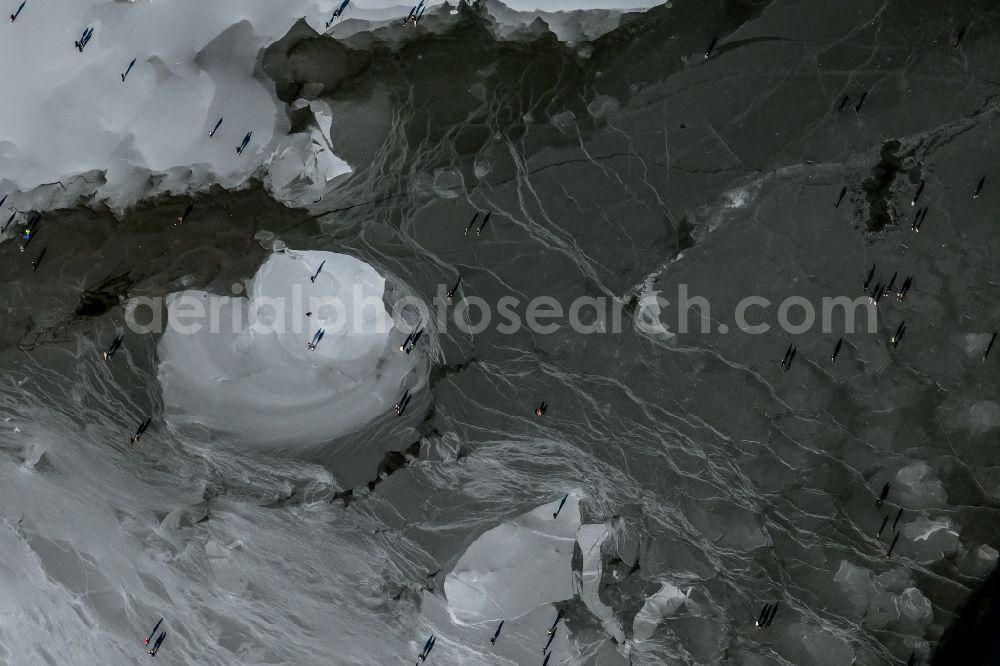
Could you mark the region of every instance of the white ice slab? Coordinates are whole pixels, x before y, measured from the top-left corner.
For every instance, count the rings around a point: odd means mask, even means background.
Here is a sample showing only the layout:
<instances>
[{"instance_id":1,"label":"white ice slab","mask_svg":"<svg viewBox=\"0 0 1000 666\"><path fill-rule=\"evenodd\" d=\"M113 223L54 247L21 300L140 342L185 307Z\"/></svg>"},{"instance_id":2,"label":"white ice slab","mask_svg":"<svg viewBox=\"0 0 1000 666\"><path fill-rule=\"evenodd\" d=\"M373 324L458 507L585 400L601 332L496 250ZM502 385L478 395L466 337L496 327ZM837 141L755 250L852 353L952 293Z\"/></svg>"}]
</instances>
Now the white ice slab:
<instances>
[{"instance_id":1,"label":"white ice slab","mask_svg":"<svg viewBox=\"0 0 1000 666\"><path fill-rule=\"evenodd\" d=\"M521 617L544 604L573 598L572 555L580 522L579 499L571 494L557 519L552 519L560 501L549 503L489 530L472 543L446 578L444 587L450 610L457 622L476 623Z\"/></svg>"},{"instance_id":2,"label":"white ice slab","mask_svg":"<svg viewBox=\"0 0 1000 666\"><path fill-rule=\"evenodd\" d=\"M427 634L434 633L439 636L431 662L441 664L474 664L539 666L543 661L542 650L547 645L552 656L547 666L563 666L582 663L579 651L573 640L572 626L561 620L552 641L548 643L547 631L552 625L559 611L548 603L516 619L506 619L495 645L489 642L496 632L499 622L472 624L457 623L444 600L439 595L423 592L421 604L421 616L428 626L413 637L412 644L413 655L418 652Z\"/></svg>"},{"instance_id":3,"label":"white ice slab","mask_svg":"<svg viewBox=\"0 0 1000 666\"><path fill-rule=\"evenodd\" d=\"M327 252L286 252L272 254L256 275L247 297L220 297L192 290L172 295L168 302L168 326L158 346L159 375L168 417L175 424L195 423L239 436L244 441L258 443L313 443L350 432L380 415L388 414L404 388L420 386L417 354L404 355L388 340L394 325L382 302L385 280L371 266L353 257ZM321 327L325 335L314 351L306 348ZM309 280L323 264L314 284Z\"/></svg>"}]
</instances>

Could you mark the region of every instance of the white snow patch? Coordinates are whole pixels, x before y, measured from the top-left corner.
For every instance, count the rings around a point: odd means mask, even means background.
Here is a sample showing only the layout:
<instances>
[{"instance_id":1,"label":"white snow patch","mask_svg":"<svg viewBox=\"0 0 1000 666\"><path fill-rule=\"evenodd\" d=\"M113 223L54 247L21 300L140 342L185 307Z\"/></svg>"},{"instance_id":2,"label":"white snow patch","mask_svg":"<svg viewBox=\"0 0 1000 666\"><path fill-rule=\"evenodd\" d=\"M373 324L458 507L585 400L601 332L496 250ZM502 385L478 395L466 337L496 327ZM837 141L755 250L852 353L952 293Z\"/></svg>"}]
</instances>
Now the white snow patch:
<instances>
[{"instance_id":1,"label":"white snow patch","mask_svg":"<svg viewBox=\"0 0 1000 666\"><path fill-rule=\"evenodd\" d=\"M572 598L574 592L571 565L577 532L580 527L579 499L571 494L556 519L552 518L560 501L549 503L487 531L472 543L446 578L444 587L450 610L457 623L475 623L521 617L542 605Z\"/></svg>"},{"instance_id":2,"label":"white snow patch","mask_svg":"<svg viewBox=\"0 0 1000 666\"><path fill-rule=\"evenodd\" d=\"M958 533L952 528L951 520L946 518L938 520L931 520L924 517L921 517L906 527L905 534L915 541L925 541L929 539L936 533L940 531L944 531L956 537Z\"/></svg>"},{"instance_id":3,"label":"white snow patch","mask_svg":"<svg viewBox=\"0 0 1000 666\"><path fill-rule=\"evenodd\" d=\"M401 392L402 379L413 372L411 391L423 382L416 370L418 354L402 354L388 342L394 324L382 301L385 279L366 263L346 255L317 251L286 252L271 254L254 279L247 298L218 297L201 291L185 291L167 298L168 326L158 346L160 380L168 419L176 424L193 423L240 436L241 440L256 443L310 443L344 434L389 411ZM321 327L325 336L313 352L306 347ZM314 283L309 280L322 266Z\"/></svg>"},{"instance_id":4,"label":"white snow patch","mask_svg":"<svg viewBox=\"0 0 1000 666\"><path fill-rule=\"evenodd\" d=\"M745 208L748 204L751 198L751 194L745 189L738 188L725 193L724 207L728 209L738 209Z\"/></svg>"},{"instance_id":5,"label":"white snow patch","mask_svg":"<svg viewBox=\"0 0 1000 666\"><path fill-rule=\"evenodd\" d=\"M950 518L946 517L931 519L920 515L916 520L904 526L901 530L901 546L912 552L912 557L924 562L932 561L956 552L959 547L959 534Z\"/></svg>"},{"instance_id":6,"label":"white snow patch","mask_svg":"<svg viewBox=\"0 0 1000 666\"><path fill-rule=\"evenodd\" d=\"M634 317L635 327L639 332L665 341L673 339L675 335L664 322L663 308L670 303L661 297L662 291L655 288L657 280L655 276L651 274L646 279L641 288Z\"/></svg>"},{"instance_id":7,"label":"white snow patch","mask_svg":"<svg viewBox=\"0 0 1000 666\"><path fill-rule=\"evenodd\" d=\"M540 652L547 642L546 630L553 624L558 612L554 606L546 604L517 619L505 619L495 645L488 641L494 635L499 622L484 624L458 624L441 595L423 591L420 609L422 619L430 626L417 636L434 633L440 637L429 662L444 664L520 664L536 666L542 662ZM564 619L559 624L548 651L554 655L548 666L582 663L578 647L574 644L571 628ZM413 645L414 655L419 651L421 644L415 641ZM452 649L454 656L449 658Z\"/></svg>"}]
</instances>

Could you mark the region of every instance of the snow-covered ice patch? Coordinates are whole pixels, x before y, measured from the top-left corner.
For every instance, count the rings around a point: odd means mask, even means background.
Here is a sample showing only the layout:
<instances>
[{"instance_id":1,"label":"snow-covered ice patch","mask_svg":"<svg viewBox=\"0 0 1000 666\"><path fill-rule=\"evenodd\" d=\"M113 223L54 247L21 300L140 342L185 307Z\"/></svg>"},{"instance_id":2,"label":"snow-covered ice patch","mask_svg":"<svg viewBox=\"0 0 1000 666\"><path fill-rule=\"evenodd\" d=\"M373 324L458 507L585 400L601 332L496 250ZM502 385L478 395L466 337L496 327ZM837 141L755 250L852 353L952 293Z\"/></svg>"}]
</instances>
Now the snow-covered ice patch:
<instances>
[{"instance_id":1,"label":"snow-covered ice patch","mask_svg":"<svg viewBox=\"0 0 1000 666\"><path fill-rule=\"evenodd\" d=\"M661 297L662 291L655 288L656 280L653 275L649 275L641 287L635 312L635 326L638 332L666 341L673 339L675 335L664 322L663 309L670 303L665 299Z\"/></svg>"},{"instance_id":2,"label":"snow-covered ice patch","mask_svg":"<svg viewBox=\"0 0 1000 666\"><path fill-rule=\"evenodd\" d=\"M677 612L687 600L690 590L684 592L670 582L664 582L659 590L648 598L633 620L633 638L637 641L644 641L650 638L661 621Z\"/></svg>"},{"instance_id":3,"label":"snow-covered ice patch","mask_svg":"<svg viewBox=\"0 0 1000 666\"><path fill-rule=\"evenodd\" d=\"M853 612L865 617L867 625L880 630L910 630L930 624L933 619L930 601L914 586L911 578L901 570L894 570L875 576L869 570L842 559L834 580L842 590Z\"/></svg>"},{"instance_id":4,"label":"snow-covered ice patch","mask_svg":"<svg viewBox=\"0 0 1000 666\"><path fill-rule=\"evenodd\" d=\"M425 631L416 635L435 633L440 637L431 658L441 664L511 664L536 666L541 663L540 650L547 645L554 656L549 665L581 663L578 647L574 644L572 629L565 620L560 622L550 645L546 632L558 615L558 609L550 603L540 606L531 612L516 619L504 619L501 632L494 644L489 643L489 638L495 635L499 622L472 625L457 623L446 602L440 595L425 590L422 595L420 607L422 618L428 625ZM470 653L469 646L484 650L481 654ZM421 644L414 640L412 652L417 653ZM448 654L453 648L456 654Z\"/></svg>"},{"instance_id":5,"label":"snow-covered ice patch","mask_svg":"<svg viewBox=\"0 0 1000 666\"><path fill-rule=\"evenodd\" d=\"M868 607L873 591L872 581L873 577L870 570L860 567L843 559L834 577L834 581L839 584L849 602L857 613Z\"/></svg>"},{"instance_id":6,"label":"snow-covered ice patch","mask_svg":"<svg viewBox=\"0 0 1000 666\"><path fill-rule=\"evenodd\" d=\"M912 556L920 561L927 562L936 560L954 553L959 549L959 533L951 519L947 517L932 519L924 516L920 516L900 529L906 550L912 551Z\"/></svg>"},{"instance_id":7,"label":"snow-covered ice patch","mask_svg":"<svg viewBox=\"0 0 1000 666\"><path fill-rule=\"evenodd\" d=\"M933 617L933 610L931 602L927 598L921 591L914 587L909 587L899 596L899 608L902 616L912 622L923 624L929 623Z\"/></svg>"},{"instance_id":8,"label":"snow-covered ice patch","mask_svg":"<svg viewBox=\"0 0 1000 666\"><path fill-rule=\"evenodd\" d=\"M612 115L617 112L620 106L618 102L615 98L605 95L597 95L588 105L588 111L594 118L601 118Z\"/></svg>"},{"instance_id":9,"label":"snow-covered ice patch","mask_svg":"<svg viewBox=\"0 0 1000 666\"><path fill-rule=\"evenodd\" d=\"M991 400L976 401L969 409L968 416L968 427L973 434L980 435L1000 427L1000 404Z\"/></svg>"},{"instance_id":10,"label":"snow-covered ice patch","mask_svg":"<svg viewBox=\"0 0 1000 666\"><path fill-rule=\"evenodd\" d=\"M977 548L971 549L963 556L959 562L959 569L966 575L978 578L984 578L988 575L996 568L998 559L1000 555L997 550L987 544L982 544Z\"/></svg>"},{"instance_id":11,"label":"snow-covered ice patch","mask_svg":"<svg viewBox=\"0 0 1000 666\"><path fill-rule=\"evenodd\" d=\"M446 578L444 588L450 612L458 623L477 623L522 617L542 605L573 598L572 557L580 524L579 499L571 494L556 519L552 517L560 503L556 501L542 506L485 532L469 546Z\"/></svg>"},{"instance_id":12,"label":"snow-covered ice patch","mask_svg":"<svg viewBox=\"0 0 1000 666\"><path fill-rule=\"evenodd\" d=\"M912 509L945 506L947 498L943 487L935 472L925 463L920 460L900 469L896 476L896 480L899 487L900 500L903 505Z\"/></svg>"},{"instance_id":13,"label":"snow-covered ice patch","mask_svg":"<svg viewBox=\"0 0 1000 666\"><path fill-rule=\"evenodd\" d=\"M158 346L159 374L168 419L175 424L196 424L239 436L242 441L261 443L311 443L348 433L390 410L404 388L415 389L423 382L417 353L403 354L389 339L395 325L383 302L386 281L373 267L354 257L328 252L283 252L273 253L255 275L247 298L215 296L202 291L187 291L169 296L167 304L168 324ZM322 329L324 335L313 350L308 347Z\"/></svg>"},{"instance_id":14,"label":"snow-covered ice patch","mask_svg":"<svg viewBox=\"0 0 1000 666\"><path fill-rule=\"evenodd\" d=\"M619 643L624 642L625 636L620 622L615 616L613 610L602 602L599 597L602 565L602 546L612 533L606 524L588 524L580 527L577 538L583 557L582 568L580 576L580 596L589 610L601 620L606 631Z\"/></svg>"},{"instance_id":15,"label":"snow-covered ice patch","mask_svg":"<svg viewBox=\"0 0 1000 666\"><path fill-rule=\"evenodd\" d=\"M320 100L314 100L308 103L316 124L308 134L302 133L283 136L271 156L265 182L276 199L292 205L317 201L322 197L330 183L338 177L351 173L351 167L334 152L331 142L332 122L332 112L328 104Z\"/></svg>"},{"instance_id":16,"label":"snow-covered ice patch","mask_svg":"<svg viewBox=\"0 0 1000 666\"><path fill-rule=\"evenodd\" d=\"M725 199L724 203L724 207L730 209L739 209L744 208L750 203L751 195L747 190L738 188L727 192L724 195Z\"/></svg>"},{"instance_id":17,"label":"snow-covered ice patch","mask_svg":"<svg viewBox=\"0 0 1000 666\"><path fill-rule=\"evenodd\" d=\"M753 204L764 184L764 178L758 177L754 179L750 179L727 190L711 204L703 207L697 212L697 218L703 222L702 226L696 228L694 234L696 242L700 242L710 234L715 232L730 221L737 218Z\"/></svg>"}]
</instances>

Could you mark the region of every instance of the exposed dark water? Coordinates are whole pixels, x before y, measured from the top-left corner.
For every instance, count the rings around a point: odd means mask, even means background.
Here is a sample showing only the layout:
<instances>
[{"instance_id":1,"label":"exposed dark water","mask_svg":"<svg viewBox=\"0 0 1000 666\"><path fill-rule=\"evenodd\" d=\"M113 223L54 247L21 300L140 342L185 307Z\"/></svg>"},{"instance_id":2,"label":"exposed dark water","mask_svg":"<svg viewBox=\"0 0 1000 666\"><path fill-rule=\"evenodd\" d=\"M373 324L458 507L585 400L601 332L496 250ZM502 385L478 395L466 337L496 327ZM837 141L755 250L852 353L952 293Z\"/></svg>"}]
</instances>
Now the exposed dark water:
<instances>
[{"instance_id":1,"label":"exposed dark water","mask_svg":"<svg viewBox=\"0 0 1000 666\"><path fill-rule=\"evenodd\" d=\"M603 545L599 594L629 638L643 603L666 582L690 593L684 606L664 619L648 640L619 647L580 597L562 603L578 652L557 663L780 664L907 663L991 663L982 637L995 604L995 574L1000 473L993 448L1000 425L997 356L981 357L997 326L997 151L990 134L997 110L997 13L989 3L674 3L639 14L594 42L565 45L538 25L515 40L497 42L474 7L425 20L426 29L403 41L387 27L338 42L301 24L263 54L260 66L282 100L321 97L334 109L333 146L356 169L308 213L274 204L260 187L199 197L183 225L174 224L188 200L150 202L120 218L85 209L48 213L33 249L48 248L45 265L32 275L14 244L2 245L4 408L36 443L7 432L10 460L33 471L7 473L10 524L23 512L26 533L58 541L52 516L32 506L60 497L49 487L84 469L69 488L84 502L106 464L127 481L97 508L103 529L127 535L118 558L80 539L81 574L24 536L57 591L103 569L127 588L128 603L93 598L96 582L80 593L115 643L146 615L169 612L184 629L173 647L181 663L314 663L324 653L354 664L397 658L423 637L422 608L477 535L571 490L581 494L584 522L610 524L614 537ZM222 293L253 274L266 254L254 235L269 230L290 246L353 254L413 288L427 302L462 274L461 296L486 299L553 297L566 306L583 294L641 315L637 299L655 289L676 303L680 284L711 305L707 331L682 333L675 309L664 309L667 333L648 332L627 317L621 331L580 334L561 321L554 333L442 330L428 390L399 418L308 450L241 451L160 428L139 456L118 445L141 413L161 414L154 336L129 338L127 362L108 369L94 360L122 318L121 300L194 286ZM910 294L880 302L875 330L780 332L775 311L784 298L856 297L873 262L879 282L915 276ZM478 645L446 640L435 651L439 663L498 663L484 630ZM773 303L748 315L773 327L766 335L738 332L733 312L748 295ZM765 602L781 603L773 627L758 632L752 623ZM482 235L462 234L475 211L494 211ZM919 182L928 217L918 234L910 230ZM899 542L886 557L894 532L874 533L902 507ZM790 341L799 349L787 373L777 364ZM292 111L293 130L310 125L308 109ZM908 333L896 348L888 341L902 320ZM969 24L960 49L952 48L953 32ZM874 499L887 481L892 489L881 508ZM542 399L551 405L544 419L531 415ZM829 358L840 336L846 340L835 364ZM971 192L985 173L987 186L976 200ZM98 646L87 653L117 664Z\"/></svg>"}]
</instances>

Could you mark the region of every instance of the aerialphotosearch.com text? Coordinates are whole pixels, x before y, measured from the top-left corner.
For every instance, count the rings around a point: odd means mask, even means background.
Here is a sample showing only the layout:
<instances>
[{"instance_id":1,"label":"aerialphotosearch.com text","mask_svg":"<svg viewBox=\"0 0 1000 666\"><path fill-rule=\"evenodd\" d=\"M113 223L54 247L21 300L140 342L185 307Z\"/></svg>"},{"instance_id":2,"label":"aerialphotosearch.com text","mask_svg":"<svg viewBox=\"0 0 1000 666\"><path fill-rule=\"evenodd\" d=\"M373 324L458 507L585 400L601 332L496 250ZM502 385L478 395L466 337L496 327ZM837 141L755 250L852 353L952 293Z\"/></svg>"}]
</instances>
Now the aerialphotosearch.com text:
<instances>
[{"instance_id":1,"label":"aerialphotosearch.com text","mask_svg":"<svg viewBox=\"0 0 1000 666\"><path fill-rule=\"evenodd\" d=\"M793 336L816 330L823 333L877 332L877 307L869 297L826 296L816 300L793 295L776 302L759 295L746 295L727 313L716 311L706 297L689 294L688 285L680 284L670 300L659 291L630 299L585 295L567 301L544 295L525 300L509 295L492 302L475 295L448 298L447 285L439 285L431 306L417 296L404 296L387 305L382 299L363 294L361 287L343 289L335 296L306 296L294 284L289 297L254 295L247 299L238 283L230 296L187 291L162 298L137 296L126 305L126 326L135 333L161 333L168 327L179 333L219 332L234 333L306 333L321 325L328 335L387 334L395 327L407 333L434 318L439 334L454 329L469 335L479 335L491 329L508 336L526 330L542 336L566 329L582 335L617 334L632 328L649 335L728 334L764 335L777 328Z\"/></svg>"}]
</instances>

